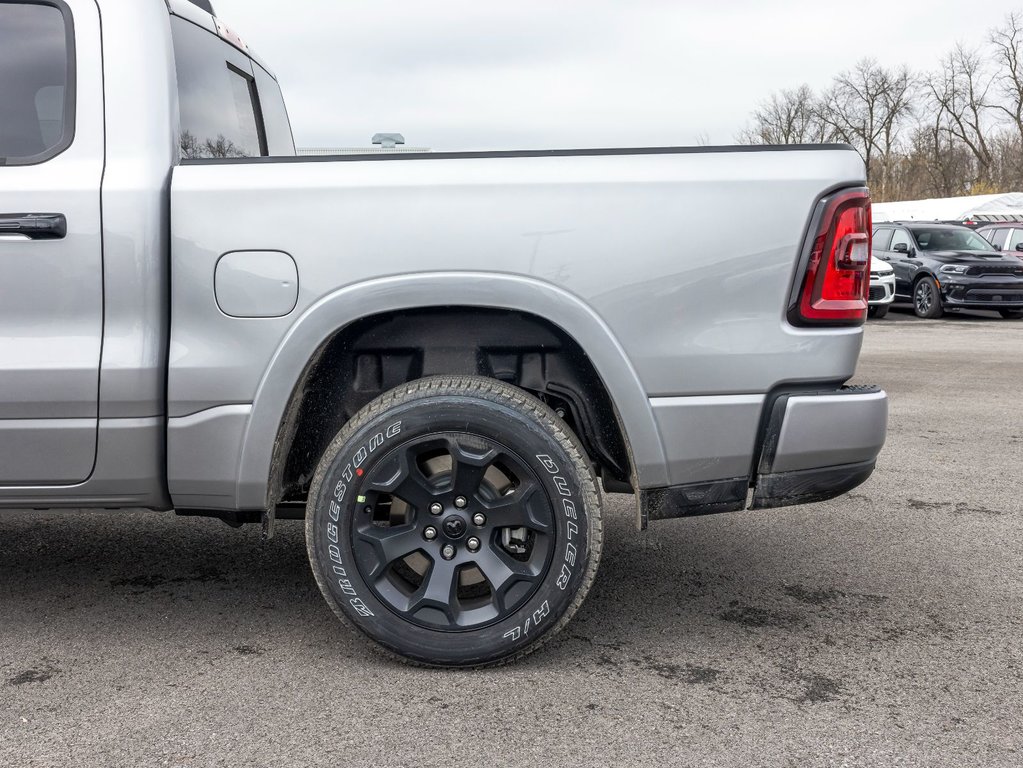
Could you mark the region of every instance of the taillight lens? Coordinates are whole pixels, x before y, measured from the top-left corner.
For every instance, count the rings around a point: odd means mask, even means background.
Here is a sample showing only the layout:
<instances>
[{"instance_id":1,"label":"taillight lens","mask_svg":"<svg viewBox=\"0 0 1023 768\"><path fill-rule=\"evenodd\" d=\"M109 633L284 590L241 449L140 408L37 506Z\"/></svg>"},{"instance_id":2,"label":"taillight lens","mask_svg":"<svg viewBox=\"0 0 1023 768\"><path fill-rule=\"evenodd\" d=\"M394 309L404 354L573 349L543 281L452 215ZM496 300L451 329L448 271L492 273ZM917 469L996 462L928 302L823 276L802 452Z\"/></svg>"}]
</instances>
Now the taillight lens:
<instances>
[{"instance_id":1,"label":"taillight lens","mask_svg":"<svg viewBox=\"0 0 1023 768\"><path fill-rule=\"evenodd\" d=\"M813 324L854 324L864 321L867 308L872 231L871 204L868 192L864 188L837 194L826 202L817 231L813 237L811 251L799 293L798 319Z\"/></svg>"}]
</instances>

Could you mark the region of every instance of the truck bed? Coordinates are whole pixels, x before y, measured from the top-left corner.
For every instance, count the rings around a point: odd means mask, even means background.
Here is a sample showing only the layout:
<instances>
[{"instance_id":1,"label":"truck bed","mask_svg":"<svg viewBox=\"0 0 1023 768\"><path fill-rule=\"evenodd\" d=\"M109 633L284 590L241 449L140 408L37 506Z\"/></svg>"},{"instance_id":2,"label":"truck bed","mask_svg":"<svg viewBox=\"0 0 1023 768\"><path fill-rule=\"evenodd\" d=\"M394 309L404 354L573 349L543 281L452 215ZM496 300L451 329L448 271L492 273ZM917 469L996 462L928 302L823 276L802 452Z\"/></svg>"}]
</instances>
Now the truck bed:
<instances>
[{"instance_id":1,"label":"truck bed","mask_svg":"<svg viewBox=\"0 0 1023 768\"><path fill-rule=\"evenodd\" d=\"M748 471L767 394L786 380L837 386L852 376L863 333L861 328L795 328L784 319L799 252L816 200L837 187L863 185L863 162L849 147L827 145L785 148L677 148L416 154L186 161L174 170L172 186L172 330L168 394L171 494L197 504L260 504L276 428L306 360L292 350L314 353L335 330L364 316L402 306L495 306L537 313L577 336L614 398L631 444L640 488L732 477ZM280 317L230 317L217 306L213 277L223 253L269 250L287 253L297 266L298 288L294 309ZM215 482L225 468L189 465L196 448L214 437L224 445L224 460L240 467L238 487ZM245 453L262 444L259 457Z\"/></svg>"}]
</instances>

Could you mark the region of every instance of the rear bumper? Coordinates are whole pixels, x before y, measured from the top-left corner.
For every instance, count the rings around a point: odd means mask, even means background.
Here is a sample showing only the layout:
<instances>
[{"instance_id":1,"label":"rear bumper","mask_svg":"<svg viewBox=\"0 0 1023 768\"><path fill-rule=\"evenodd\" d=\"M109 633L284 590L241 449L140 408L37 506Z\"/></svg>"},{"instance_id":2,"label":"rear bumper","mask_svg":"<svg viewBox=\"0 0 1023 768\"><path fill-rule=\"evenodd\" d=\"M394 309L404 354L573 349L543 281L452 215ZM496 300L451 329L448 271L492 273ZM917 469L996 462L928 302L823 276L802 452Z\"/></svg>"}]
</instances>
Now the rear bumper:
<instances>
[{"instance_id":1,"label":"rear bumper","mask_svg":"<svg viewBox=\"0 0 1023 768\"><path fill-rule=\"evenodd\" d=\"M826 500L851 490L869 477L886 438L888 410L887 393L875 387L847 387L831 393L783 395L774 402L765 431L763 447L756 477L752 508L767 508Z\"/></svg>"},{"instance_id":2,"label":"rear bumper","mask_svg":"<svg viewBox=\"0 0 1023 768\"><path fill-rule=\"evenodd\" d=\"M869 477L885 440L888 414L888 398L885 392L875 387L844 387L839 390L780 394L770 401L765 412L757 451L751 471L743 476L642 491L640 502L641 521L671 518L741 510L769 508L821 501L836 497L856 487ZM752 501L747 501L752 487Z\"/></svg>"}]
</instances>

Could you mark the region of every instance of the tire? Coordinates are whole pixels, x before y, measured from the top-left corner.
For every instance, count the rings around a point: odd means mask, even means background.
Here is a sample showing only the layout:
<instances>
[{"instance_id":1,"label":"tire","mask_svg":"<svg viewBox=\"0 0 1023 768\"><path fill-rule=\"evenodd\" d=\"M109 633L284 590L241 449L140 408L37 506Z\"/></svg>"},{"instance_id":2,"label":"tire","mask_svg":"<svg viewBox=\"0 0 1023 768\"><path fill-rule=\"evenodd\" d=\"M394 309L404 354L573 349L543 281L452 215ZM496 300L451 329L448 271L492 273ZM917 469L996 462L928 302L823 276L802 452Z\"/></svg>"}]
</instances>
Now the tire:
<instances>
[{"instance_id":1,"label":"tire","mask_svg":"<svg viewBox=\"0 0 1023 768\"><path fill-rule=\"evenodd\" d=\"M915 284L913 294L913 308L917 317L928 319L937 319L942 317L944 313L940 291L937 284L931 276L924 276Z\"/></svg>"},{"instance_id":2,"label":"tire","mask_svg":"<svg viewBox=\"0 0 1023 768\"><path fill-rule=\"evenodd\" d=\"M595 577L603 542L600 503L593 471L577 438L551 409L528 393L499 381L473 376L427 378L405 384L375 399L347 423L326 449L311 482L306 515L307 550L317 583L332 610L387 651L415 664L443 667L479 667L509 662L534 650L552 638L578 610ZM445 560L443 547L453 547L454 557Z\"/></svg>"},{"instance_id":3,"label":"tire","mask_svg":"<svg viewBox=\"0 0 1023 768\"><path fill-rule=\"evenodd\" d=\"M886 305L877 305L868 307L868 317L875 319L883 319L888 313L889 305L885 304Z\"/></svg>"},{"instance_id":4,"label":"tire","mask_svg":"<svg viewBox=\"0 0 1023 768\"><path fill-rule=\"evenodd\" d=\"M1023 310L1002 309L998 311L1002 317L1006 319L1023 319Z\"/></svg>"}]
</instances>

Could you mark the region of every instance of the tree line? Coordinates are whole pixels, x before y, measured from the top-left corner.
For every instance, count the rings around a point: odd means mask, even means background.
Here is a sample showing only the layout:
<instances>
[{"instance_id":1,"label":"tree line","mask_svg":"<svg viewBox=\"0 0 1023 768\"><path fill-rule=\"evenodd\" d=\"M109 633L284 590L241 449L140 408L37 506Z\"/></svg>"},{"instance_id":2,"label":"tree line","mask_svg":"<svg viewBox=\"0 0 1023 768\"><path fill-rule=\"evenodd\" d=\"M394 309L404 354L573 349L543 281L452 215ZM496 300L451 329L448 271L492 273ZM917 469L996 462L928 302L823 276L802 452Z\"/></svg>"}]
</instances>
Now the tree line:
<instances>
[{"instance_id":1,"label":"tree line","mask_svg":"<svg viewBox=\"0 0 1023 768\"><path fill-rule=\"evenodd\" d=\"M806 85L773 93L754 110L749 126L736 138L746 144L780 144L846 142L858 149L866 164L874 202L1019 191L1023 191L1023 13L1012 13L990 31L982 44L970 48L958 43L932 71L917 72L907 66L885 67L872 59L861 60L853 69L841 73L820 93Z\"/></svg>"}]
</instances>

